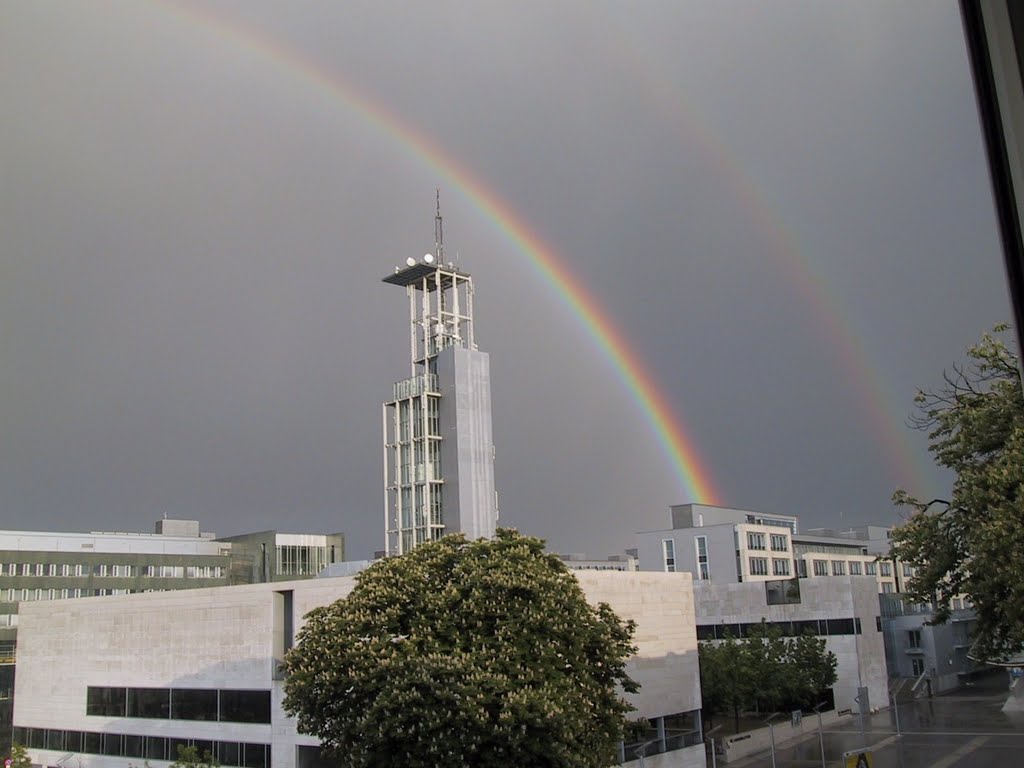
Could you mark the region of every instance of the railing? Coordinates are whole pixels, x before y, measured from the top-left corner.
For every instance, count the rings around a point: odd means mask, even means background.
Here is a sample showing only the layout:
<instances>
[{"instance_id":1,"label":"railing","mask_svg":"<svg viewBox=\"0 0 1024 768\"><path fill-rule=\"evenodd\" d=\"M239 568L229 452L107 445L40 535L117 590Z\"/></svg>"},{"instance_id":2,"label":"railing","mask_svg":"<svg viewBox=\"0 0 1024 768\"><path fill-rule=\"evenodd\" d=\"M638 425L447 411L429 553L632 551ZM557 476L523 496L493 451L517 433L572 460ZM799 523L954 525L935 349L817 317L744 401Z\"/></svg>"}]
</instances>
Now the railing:
<instances>
[{"instance_id":1,"label":"railing","mask_svg":"<svg viewBox=\"0 0 1024 768\"><path fill-rule=\"evenodd\" d=\"M5 643L0 643L0 665L11 665L16 663L16 645L12 642L7 642Z\"/></svg>"},{"instance_id":2,"label":"railing","mask_svg":"<svg viewBox=\"0 0 1024 768\"><path fill-rule=\"evenodd\" d=\"M438 393L437 374L425 373L394 383L393 388L393 400L399 400L417 396L425 392L434 393Z\"/></svg>"}]
</instances>

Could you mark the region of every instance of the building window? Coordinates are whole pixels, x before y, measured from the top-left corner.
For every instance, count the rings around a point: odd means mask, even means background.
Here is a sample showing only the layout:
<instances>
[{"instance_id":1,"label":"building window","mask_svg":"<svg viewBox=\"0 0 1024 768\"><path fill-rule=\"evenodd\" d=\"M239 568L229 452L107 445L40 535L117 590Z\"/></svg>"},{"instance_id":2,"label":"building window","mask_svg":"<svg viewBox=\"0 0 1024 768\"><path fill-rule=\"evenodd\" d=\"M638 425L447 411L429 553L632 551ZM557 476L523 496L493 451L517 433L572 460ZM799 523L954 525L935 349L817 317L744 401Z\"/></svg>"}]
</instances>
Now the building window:
<instances>
[{"instance_id":1,"label":"building window","mask_svg":"<svg viewBox=\"0 0 1024 768\"><path fill-rule=\"evenodd\" d=\"M786 535L776 534L771 534L770 541L772 551L781 552L788 551L787 540Z\"/></svg>"},{"instance_id":2,"label":"building window","mask_svg":"<svg viewBox=\"0 0 1024 768\"><path fill-rule=\"evenodd\" d=\"M759 576L768 575L768 562L767 558L749 557L750 574Z\"/></svg>"},{"instance_id":3,"label":"building window","mask_svg":"<svg viewBox=\"0 0 1024 768\"><path fill-rule=\"evenodd\" d=\"M814 576L828 576L828 562L823 560L813 560L813 570Z\"/></svg>"},{"instance_id":4,"label":"building window","mask_svg":"<svg viewBox=\"0 0 1024 768\"><path fill-rule=\"evenodd\" d=\"M294 545L280 545L276 547L277 561L277 574L282 575L317 575L326 564L326 547Z\"/></svg>"},{"instance_id":5,"label":"building window","mask_svg":"<svg viewBox=\"0 0 1024 768\"><path fill-rule=\"evenodd\" d=\"M93 716L122 717L126 716L126 697L127 689L122 687L97 687L89 686L87 690L87 697L86 714Z\"/></svg>"},{"instance_id":6,"label":"building window","mask_svg":"<svg viewBox=\"0 0 1024 768\"><path fill-rule=\"evenodd\" d=\"M93 576L102 577L106 577L108 572L106 564L97 564L93 566L92 572Z\"/></svg>"},{"instance_id":7,"label":"building window","mask_svg":"<svg viewBox=\"0 0 1024 768\"><path fill-rule=\"evenodd\" d=\"M914 567L905 563L903 566L903 576L909 578L914 576Z\"/></svg>"},{"instance_id":8,"label":"building window","mask_svg":"<svg viewBox=\"0 0 1024 768\"><path fill-rule=\"evenodd\" d=\"M695 546L698 575L699 580L710 580L710 575L708 551L707 540L707 536L697 536L695 539Z\"/></svg>"},{"instance_id":9,"label":"building window","mask_svg":"<svg viewBox=\"0 0 1024 768\"><path fill-rule=\"evenodd\" d=\"M675 572L676 570L674 544L674 540L670 539L665 539L663 542L663 554L664 570L667 572Z\"/></svg>"},{"instance_id":10,"label":"building window","mask_svg":"<svg viewBox=\"0 0 1024 768\"><path fill-rule=\"evenodd\" d=\"M918 677L924 674L925 668L924 659L920 658L912 658L912 672L913 676Z\"/></svg>"},{"instance_id":11,"label":"building window","mask_svg":"<svg viewBox=\"0 0 1024 768\"><path fill-rule=\"evenodd\" d=\"M47 567L47 575L52 577L57 576L57 563L50 563Z\"/></svg>"},{"instance_id":12,"label":"building window","mask_svg":"<svg viewBox=\"0 0 1024 768\"><path fill-rule=\"evenodd\" d=\"M872 576L877 575L877 564L873 561L864 563L865 573L866 575L870 575Z\"/></svg>"},{"instance_id":13,"label":"building window","mask_svg":"<svg viewBox=\"0 0 1024 768\"><path fill-rule=\"evenodd\" d=\"M894 586L892 582L882 582L882 592L887 594L894 593Z\"/></svg>"},{"instance_id":14,"label":"building window","mask_svg":"<svg viewBox=\"0 0 1024 768\"><path fill-rule=\"evenodd\" d=\"M772 563L773 571L773 575L780 576L790 576L790 561L786 559L773 558Z\"/></svg>"},{"instance_id":15,"label":"building window","mask_svg":"<svg viewBox=\"0 0 1024 768\"><path fill-rule=\"evenodd\" d=\"M857 561L850 561L849 565L850 569L850 575L854 575L858 576L862 575L862 566L861 562Z\"/></svg>"},{"instance_id":16,"label":"building window","mask_svg":"<svg viewBox=\"0 0 1024 768\"><path fill-rule=\"evenodd\" d=\"M747 536L748 540L748 548L754 550L766 550L766 539L765 534L762 533L748 532Z\"/></svg>"},{"instance_id":17,"label":"building window","mask_svg":"<svg viewBox=\"0 0 1024 768\"><path fill-rule=\"evenodd\" d=\"M807 562L801 559L796 561L796 565L797 575L800 578L807 578Z\"/></svg>"},{"instance_id":18,"label":"building window","mask_svg":"<svg viewBox=\"0 0 1024 768\"><path fill-rule=\"evenodd\" d=\"M845 561L833 560L831 563L832 567L832 571L833 575L838 576L845 575Z\"/></svg>"},{"instance_id":19,"label":"building window","mask_svg":"<svg viewBox=\"0 0 1024 768\"><path fill-rule=\"evenodd\" d=\"M881 576L886 577L892 577L892 566L890 562L884 561L880 563L880 572Z\"/></svg>"},{"instance_id":20,"label":"building window","mask_svg":"<svg viewBox=\"0 0 1024 768\"><path fill-rule=\"evenodd\" d=\"M21 576L27 576L31 575L31 563L23 563L21 566Z\"/></svg>"},{"instance_id":21,"label":"building window","mask_svg":"<svg viewBox=\"0 0 1024 768\"><path fill-rule=\"evenodd\" d=\"M908 644L910 648L919 649L921 648L921 630L910 630L908 633Z\"/></svg>"}]
</instances>

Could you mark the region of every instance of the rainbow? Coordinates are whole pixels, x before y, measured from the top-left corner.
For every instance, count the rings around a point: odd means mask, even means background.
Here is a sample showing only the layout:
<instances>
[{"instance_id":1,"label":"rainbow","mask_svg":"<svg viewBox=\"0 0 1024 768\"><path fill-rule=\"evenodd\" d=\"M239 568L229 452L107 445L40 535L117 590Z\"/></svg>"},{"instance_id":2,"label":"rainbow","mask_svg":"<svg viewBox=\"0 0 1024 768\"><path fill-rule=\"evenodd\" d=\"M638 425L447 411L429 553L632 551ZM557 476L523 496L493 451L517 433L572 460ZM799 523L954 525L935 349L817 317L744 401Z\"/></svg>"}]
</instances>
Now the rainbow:
<instances>
[{"instance_id":1,"label":"rainbow","mask_svg":"<svg viewBox=\"0 0 1024 768\"><path fill-rule=\"evenodd\" d=\"M882 450L894 487L928 488L936 472L928 454L906 425L914 392L893 393L883 382L864 342L867 332L857 333L856 315L826 277L820 259L813 258L812 249L803 247L793 229L785 225L785 216L770 203L773 197L767 184L757 184L751 173L743 168L733 152L692 106L692 102L649 56L647 47L598 5L594 5L592 18L606 25L606 34L597 38L610 42L603 52L631 75L638 89L646 89L648 103L671 125L701 148L703 158L747 214L750 223L761 235L761 240L806 302L815 321L810 324L837 363L862 413L866 416L866 429Z\"/></svg>"},{"instance_id":2,"label":"rainbow","mask_svg":"<svg viewBox=\"0 0 1024 768\"><path fill-rule=\"evenodd\" d=\"M336 72L331 72L233 18L224 17L204 6L158 3L161 7L183 21L216 32L219 41L226 40L273 63L303 84L338 102L393 139L416 160L424 164L459 191L517 249L526 255L537 273L555 291L610 364L647 421L679 481L684 500L696 503L720 504L720 494L681 417L662 392L631 345L580 282L561 262L556 254L496 192L488 188L467 169L412 126L380 104L373 101Z\"/></svg>"}]
</instances>

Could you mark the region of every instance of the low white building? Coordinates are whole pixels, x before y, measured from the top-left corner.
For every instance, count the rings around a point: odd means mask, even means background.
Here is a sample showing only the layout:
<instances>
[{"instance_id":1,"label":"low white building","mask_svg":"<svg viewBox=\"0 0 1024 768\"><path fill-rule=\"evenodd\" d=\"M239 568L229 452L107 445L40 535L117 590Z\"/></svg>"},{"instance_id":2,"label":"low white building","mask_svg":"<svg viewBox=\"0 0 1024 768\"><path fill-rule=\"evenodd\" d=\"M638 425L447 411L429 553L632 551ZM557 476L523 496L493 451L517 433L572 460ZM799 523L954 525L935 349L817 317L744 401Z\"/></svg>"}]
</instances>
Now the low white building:
<instances>
[{"instance_id":1,"label":"low white building","mask_svg":"<svg viewBox=\"0 0 1024 768\"><path fill-rule=\"evenodd\" d=\"M143 764L163 767L176 756L177 744L193 744L216 755L222 765L250 768L310 768L319 764L318 739L296 733L295 722L282 711L283 682L275 673L307 611L346 596L356 583L352 576L310 580L33 603L22 607L14 716L15 740L27 745L34 764L80 768L127 768ZM658 758L660 765L688 768L705 765L699 714L701 705L692 583L689 574L583 571L576 574L590 602L607 602L621 618L635 620L638 652L629 664L629 673L642 687L630 700L670 751Z\"/></svg>"},{"instance_id":2,"label":"low white building","mask_svg":"<svg viewBox=\"0 0 1024 768\"><path fill-rule=\"evenodd\" d=\"M837 656L837 681L833 687L835 709L859 711L858 688L868 688L870 710L888 707L887 668L876 581L869 577L827 577L771 582L753 582L722 584L699 582L694 585L695 607L698 638L702 640L722 639L727 635L740 638L763 620L780 628L785 636L799 636L809 632L826 640L826 648Z\"/></svg>"}]
</instances>

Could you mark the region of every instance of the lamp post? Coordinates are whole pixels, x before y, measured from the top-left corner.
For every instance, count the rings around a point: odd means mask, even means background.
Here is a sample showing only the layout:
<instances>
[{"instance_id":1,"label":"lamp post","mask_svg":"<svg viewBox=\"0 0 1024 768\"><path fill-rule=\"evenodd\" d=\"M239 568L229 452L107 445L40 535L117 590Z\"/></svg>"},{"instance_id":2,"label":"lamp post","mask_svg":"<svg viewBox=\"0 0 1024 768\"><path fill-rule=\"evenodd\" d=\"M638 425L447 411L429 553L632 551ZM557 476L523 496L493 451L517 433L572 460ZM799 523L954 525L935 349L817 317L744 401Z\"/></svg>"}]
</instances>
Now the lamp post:
<instances>
[{"instance_id":1,"label":"lamp post","mask_svg":"<svg viewBox=\"0 0 1024 768\"><path fill-rule=\"evenodd\" d=\"M817 714L819 735L820 755L822 768L826 768L823 735L823 727L821 709L828 704L826 700L813 707L813 711Z\"/></svg>"},{"instance_id":2,"label":"lamp post","mask_svg":"<svg viewBox=\"0 0 1024 768\"><path fill-rule=\"evenodd\" d=\"M705 741L710 744L712 760L712 768L717 768L717 759L715 747L715 740L712 735L714 732L719 730L723 726L719 725L709 730L704 736Z\"/></svg>"},{"instance_id":3,"label":"lamp post","mask_svg":"<svg viewBox=\"0 0 1024 768\"><path fill-rule=\"evenodd\" d=\"M769 728L771 747L771 764L772 768L777 768L776 759L774 733L774 725L771 721L781 713L775 712L767 717L763 722L767 724Z\"/></svg>"}]
</instances>

